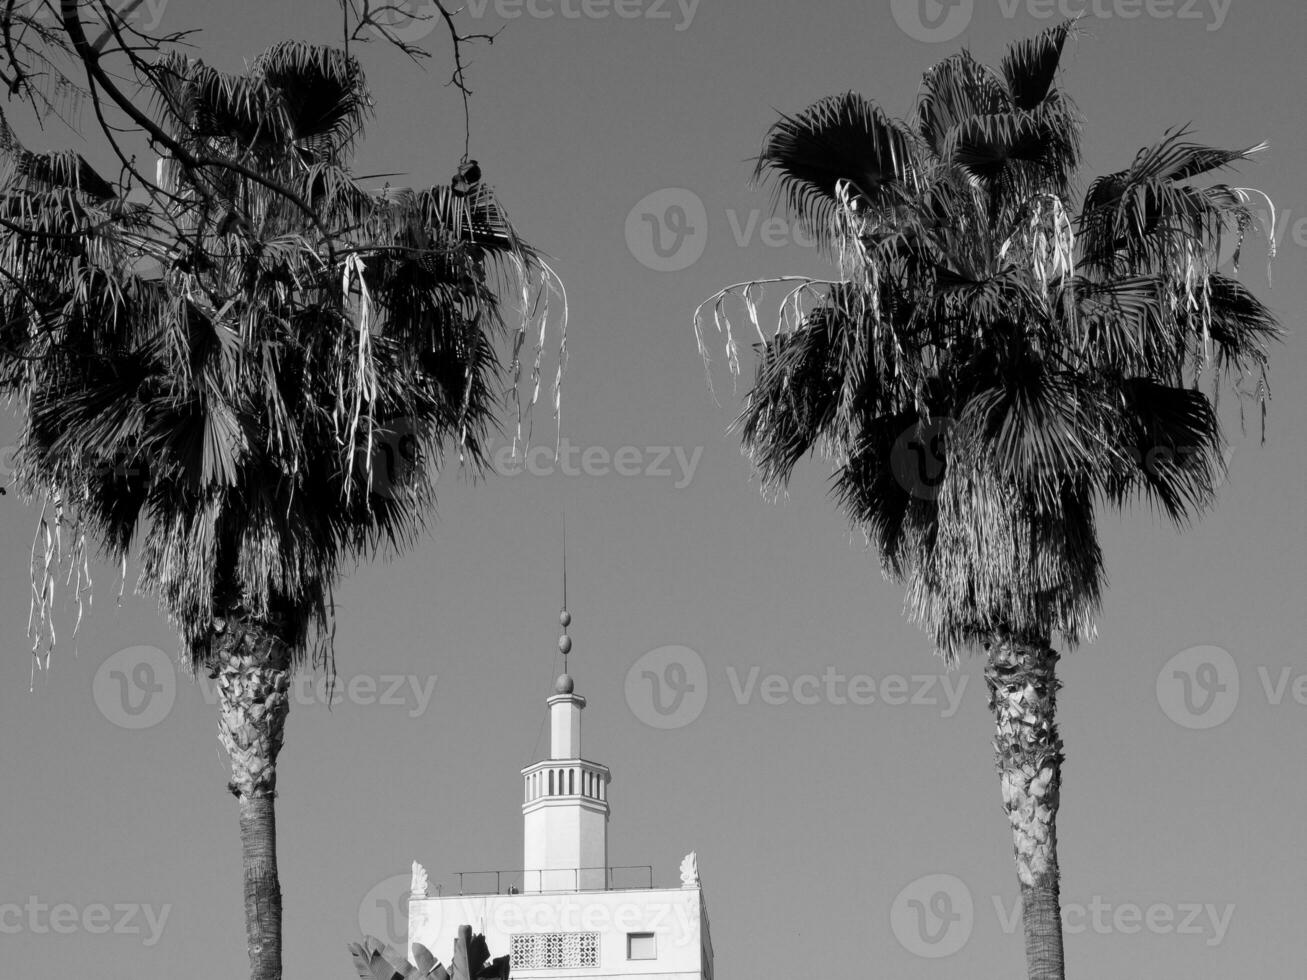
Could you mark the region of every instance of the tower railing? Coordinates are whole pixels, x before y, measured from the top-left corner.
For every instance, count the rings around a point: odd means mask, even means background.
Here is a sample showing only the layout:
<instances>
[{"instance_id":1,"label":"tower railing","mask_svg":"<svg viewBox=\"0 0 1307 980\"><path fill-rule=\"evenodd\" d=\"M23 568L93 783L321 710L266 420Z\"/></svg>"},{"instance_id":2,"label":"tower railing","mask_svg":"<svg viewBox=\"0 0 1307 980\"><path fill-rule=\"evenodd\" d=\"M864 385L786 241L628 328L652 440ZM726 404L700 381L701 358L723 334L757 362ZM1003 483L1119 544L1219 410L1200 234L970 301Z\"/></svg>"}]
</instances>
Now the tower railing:
<instances>
[{"instance_id":1,"label":"tower railing","mask_svg":"<svg viewBox=\"0 0 1307 980\"><path fill-rule=\"evenodd\" d=\"M541 893L630 890L648 890L653 888L652 866L617 866L589 868L527 869L460 872L456 874L458 895L515 894L537 894Z\"/></svg>"}]
</instances>

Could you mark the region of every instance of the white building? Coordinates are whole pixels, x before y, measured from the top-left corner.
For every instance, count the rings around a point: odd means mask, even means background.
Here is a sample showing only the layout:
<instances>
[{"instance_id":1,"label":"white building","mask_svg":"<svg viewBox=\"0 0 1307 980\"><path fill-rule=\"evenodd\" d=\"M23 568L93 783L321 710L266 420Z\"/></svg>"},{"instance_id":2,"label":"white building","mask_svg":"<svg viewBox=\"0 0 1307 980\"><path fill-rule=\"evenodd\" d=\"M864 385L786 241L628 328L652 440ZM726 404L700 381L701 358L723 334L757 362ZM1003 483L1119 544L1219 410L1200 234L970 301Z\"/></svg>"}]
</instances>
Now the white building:
<instances>
[{"instance_id":1,"label":"white building","mask_svg":"<svg viewBox=\"0 0 1307 980\"><path fill-rule=\"evenodd\" d=\"M581 715L587 700L574 692L574 680L564 671L548 699L551 737L549 757L523 769L523 870L458 876L457 895L430 895L426 871L414 861L408 924L408 954L412 960L412 943L421 943L441 960L448 960L460 924L485 934L492 955L510 954L513 980L561 980L614 977L630 980L712 980L713 958L707 915L694 852L681 863L680 887L654 888L651 868L612 868L608 863L609 786L613 777L607 766L582 758ZM565 631L571 620L565 609L560 618L565 632L559 642L565 664L572 643Z\"/></svg>"}]
</instances>

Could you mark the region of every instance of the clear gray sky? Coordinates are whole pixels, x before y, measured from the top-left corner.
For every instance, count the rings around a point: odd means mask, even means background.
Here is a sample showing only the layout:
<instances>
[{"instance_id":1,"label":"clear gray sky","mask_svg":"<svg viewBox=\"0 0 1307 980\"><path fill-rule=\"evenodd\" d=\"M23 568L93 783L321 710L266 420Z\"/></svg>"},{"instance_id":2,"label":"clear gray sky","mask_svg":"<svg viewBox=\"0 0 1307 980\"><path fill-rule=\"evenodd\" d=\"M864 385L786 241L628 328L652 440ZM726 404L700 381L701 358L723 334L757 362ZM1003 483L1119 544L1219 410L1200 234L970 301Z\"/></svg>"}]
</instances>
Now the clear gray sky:
<instances>
[{"instance_id":1,"label":"clear gray sky","mask_svg":"<svg viewBox=\"0 0 1307 980\"><path fill-rule=\"evenodd\" d=\"M556 663L560 514L567 511L574 676L586 697L586 754L613 767L611 862L655 866L656 881L672 883L683 854L698 850L721 980L814 970L898 978L1015 976L1024 968L1010 836L1000 806L979 663L944 678L925 638L900 617L901 596L828 500L826 464L812 463L783 503L765 503L726 426L739 405L720 371L713 403L689 324L694 305L735 280L823 268L783 227L763 228L770 197L748 187L749 161L777 110L798 110L820 96L854 88L906 113L924 68L964 44L994 62L1006 42L1051 24L1049 0L769 3L628 0L620 6L579 0L479 1L468 8L498 41L474 52L473 152L523 232L554 256L572 301L563 434L578 450L565 471L538 457L535 473L443 480L438 523L414 552L351 574L339 591L338 669L355 696L329 710L306 688L292 708L280 770L279 826L288 979L352 976L344 947L416 857L446 886L453 871L517 867L521 860L520 767L532 760ZM1088 174L1118 168L1168 127L1191 122L1199 139L1219 145L1273 144L1234 181L1267 190L1281 211L1273 289L1257 256L1242 271L1294 332L1276 353L1268 444L1231 417L1232 471L1219 508L1183 537L1143 508L1102 522L1111 579L1098 641L1063 659L1060 719L1067 756L1060 830L1069 971L1080 977L1162 978L1299 977L1307 952L1302 831L1305 707L1303 493L1307 226L1300 70L1307 9L1273 0L1096 0L1068 57L1065 84L1085 110ZM26 559L37 514L1 499L0 677L0 974L229 978L245 972L236 807L206 690L125 648L177 646L150 600L129 597L116 609L117 570L98 569L94 609L74 640L68 615L51 671L28 693ZM363 54L379 108L359 168L407 171L412 184L448 179L461 155L461 107L444 83L448 53L435 33L426 75L375 44ZM281 37L330 41L338 21L329 1L167 2L159 11L163 29L199 28L202 51L229 69ZM643 673L678 681L666 645L696 650L678 659L695 691L653 690ZM117 679L157 690L140 715L122 711ZM645 213L665 222L660 258Z\"/></svg>"}]
</instances>

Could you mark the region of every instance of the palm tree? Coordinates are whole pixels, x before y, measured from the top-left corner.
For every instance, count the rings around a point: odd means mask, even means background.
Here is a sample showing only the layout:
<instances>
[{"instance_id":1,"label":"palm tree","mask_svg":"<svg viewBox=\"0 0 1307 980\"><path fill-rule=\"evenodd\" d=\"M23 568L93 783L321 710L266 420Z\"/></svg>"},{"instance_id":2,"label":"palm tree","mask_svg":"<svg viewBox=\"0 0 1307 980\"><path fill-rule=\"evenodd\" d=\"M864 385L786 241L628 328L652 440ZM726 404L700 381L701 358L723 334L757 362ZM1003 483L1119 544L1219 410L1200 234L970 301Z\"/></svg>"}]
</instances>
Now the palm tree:
<instances>
[{"instance_id":1,"label":"palm tree","mask_svg":"<svg viewBox=\"0 0 1307 980\"><path fill-rule=\"evenodd\" d=\"M195 59L169 54L151 65L147 89L153 124L172 142L156 179L107 181L77 154L26 151L6 126L0 134L0 383L25 409L15 480L27 494L45 500L42 521L54 539L66 523L72 530L72 566L83 571L92 541L114 562L139 561L138 590L155 596L180 635L184 661L217 679L220 739L231 757L230 789L239 802L246 922L252 978L281 977L281 895L277 870L274 801L291 674L300 667L331 666L332 587L347 564L413 542L434 499L435 470L448 447L477 469L507 386L518 406L519 355L528 327L545 329L551 314L534 304L556 281L537 253L519 239L485 184L365 190L350 171L350 159L371 104L360 65L342 50L283 42L257 58L243 75L224 74ZM59 555L51 548L37 564L38 620L48 622ZM506 327L498 297L511 285L527 299L519 329Z\"/></svg>"},{"instance_id":2,"label":"palm tree","mask_svg":"<svg viewBox=\"0 0 1307 980\"><path fill-rule=\"evenodd\" d=\"M834 493L850 520L877 547L887 576L906 585L906 610L951 664L967 649L984 650L1003 803L1014 839L1030 978L1063 977L1056 822L1063 755L1056 724L1055 635L1067 646L1092 638L1104 575L1095 519L1100 502L1119 507L1141 495L1181 525L1212 503L1223 471L1222 435L1213 399L1218 382L1252 370L1264 411L1266 345L1279 331L1273 316L1246 288L1217 268L1222 235L1242 236L1253 217L1248 190L1194 180L1253 154L1199 146L1171 131L1122 170L1091 182L1076 210L1073 199L1081 126L1077 110L1056 84L1069 22L1013 45L995 71L962 51L928 70L911 120L897 120L855 93L827 98L772 125L763 144L756 175L774 180L777 201L828 250L840 273L828 282L786 276L728 287L698 309L694 320L702 353L710 306L734 372L739 362L727 300L742 298L760 341L755 379L736 424L766 489L783 488L802 457L818 450L834 461ZM775 333L764 333L757 307L767 283L787 283ZM1198 387L1210 375L1212 395Z\"/></svg>"}]
</instances>

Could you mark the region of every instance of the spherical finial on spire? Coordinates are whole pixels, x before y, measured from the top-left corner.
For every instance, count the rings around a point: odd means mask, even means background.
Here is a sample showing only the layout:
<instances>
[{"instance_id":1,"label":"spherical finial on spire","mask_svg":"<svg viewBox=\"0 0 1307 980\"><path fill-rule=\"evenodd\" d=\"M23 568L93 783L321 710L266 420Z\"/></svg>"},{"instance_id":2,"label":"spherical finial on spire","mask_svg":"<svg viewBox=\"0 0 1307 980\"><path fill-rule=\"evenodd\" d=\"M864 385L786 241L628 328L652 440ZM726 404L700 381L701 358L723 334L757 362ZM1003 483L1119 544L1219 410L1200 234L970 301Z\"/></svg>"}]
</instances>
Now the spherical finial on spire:
<instances>
[{"instance_id":1,"label":"spherical finial on spire","mask_svg":"<svg viewBox=\"0 0 1307 980\"><path fill-rule=\"evenodd\" d=\"M571 637L565 634L559 637L558 645L560 652L565 656L569 654L572 648L572 642Z\"/></svg>"},{"instance_id":2,"label":"spherical finial on spire","mask_svg":"<svg viewBox=\"0 0 1307 980\"><path fill-rule=\"evenodd\" d=\"M572 694L574 690L574 683L572 678L566 672L557 678L554 688L556 694Z\"/></svg>"},{"instance_id":3,"label":"spherical finial on spire","mask_svg":"<svg viewBox=\"0 0 1307 980\"><path fill-rule=\"evenodd\" d=\"M565 630L571 623L572 619L570 613L564 608L560 613L559 622Z\"/></svg>"}]
</instances>

